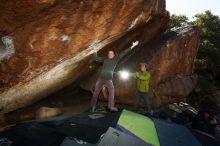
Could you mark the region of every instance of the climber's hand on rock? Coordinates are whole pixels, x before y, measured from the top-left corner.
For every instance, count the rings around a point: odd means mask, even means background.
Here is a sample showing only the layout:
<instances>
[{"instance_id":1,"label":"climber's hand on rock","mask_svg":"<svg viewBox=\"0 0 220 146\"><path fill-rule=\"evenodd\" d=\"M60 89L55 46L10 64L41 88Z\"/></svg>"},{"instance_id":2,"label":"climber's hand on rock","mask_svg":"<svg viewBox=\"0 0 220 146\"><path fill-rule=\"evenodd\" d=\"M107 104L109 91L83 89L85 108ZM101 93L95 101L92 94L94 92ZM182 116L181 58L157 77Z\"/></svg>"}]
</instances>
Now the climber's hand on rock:
<instances>
[{"instance_id":1,"label":"climber's hand on rock","mask_svg":"<svg viewBox=\"0 0 220 146\"><path fill-rule=\"evenodd\" d=\"M94 50L93 53L96 54L97 54L97 50Z\"/></svg>"},{"instance_id":2,"label":"climber's hand on rock","mask_svg":"<svg viewBox=\"0 0 220 146\"><path fill-rule=\"evenodd\" d=\"M136 41L132 43L131 49L132 49L139 44L139 41Z\"/></svg>"}]
</instances>

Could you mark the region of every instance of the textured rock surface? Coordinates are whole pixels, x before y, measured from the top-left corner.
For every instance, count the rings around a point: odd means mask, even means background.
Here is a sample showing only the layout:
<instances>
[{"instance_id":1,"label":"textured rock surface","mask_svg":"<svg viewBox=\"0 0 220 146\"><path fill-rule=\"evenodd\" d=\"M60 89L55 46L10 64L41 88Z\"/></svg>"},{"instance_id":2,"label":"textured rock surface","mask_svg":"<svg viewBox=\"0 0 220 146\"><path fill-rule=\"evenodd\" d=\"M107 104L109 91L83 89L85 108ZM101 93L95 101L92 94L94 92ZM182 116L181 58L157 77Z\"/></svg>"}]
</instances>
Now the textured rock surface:
<instances>
[{"instance_id":1,"label":"textured rock surface","mask_svg":"<svg viewBox=\"0 0 220 146\"><path fill-rule=\"evenodd\" d=\"M196 86L198 80L198 76L195 74L191 74L193 75L188 75L182 76L178 75L174 76L171 76L160 81L160 83L159 83L154 91L154 96L155 96L160 99L158 104L163 105L168 103L177 102L181 101L189 95Z\"/></svg>"},{"instance_id":2,"label":"textured rock surface","mask_svg":"<svg viewBox=\"0 0 220 146\"><path fill-rule=\"evenodd\" d=\"M174 32L170 32L161 37L154 41L138 49L120 63L116 69L116 72L122 70L127 70L131 72L135 72L138 68L138 64L141 62L150 62L150 71L152 75L151 82L150 81L151 88L152 100L155 106L158 107L169 102L180 101L190 93L194 87L196 83L197 77L192 74L194 60L196 56L199 42L199 29L196 27L191 27L178 30ZM116 74L114 81L116 93L116 99L118 102L130 104L132 103L134 95L136 91L135 87L136 83L134 79L122 80ZM86 80L81 85L84 89L91 90L93 87L99 73L97 72L92 78L90 77Z\"/></svg>"},{"instance_id":3,"label":"textured rock surface","mask_svg":"<svg viewBox=\"0 0 220 146\"><path fill-rule=\"evenodd\" d=\"M107 2L99 0L93 1L92 0L86 1L56 1L52 2L46 1L38 1L32 2L25 0L21 0L19 1L8 1L2 2L0 8L2 8L0 12L2 17L0 24L0 31L1 31L11 36L14 41L16 52L12 58L1 63L1 81L0 83L1 87L6 87L10 84L13 85L22 80L20 79L26 79L33 71L37 71L41 72L43 66L47 70L60 62L65 58L72 57L92 44L92 43L100 41L110 36L127 31L128 29L146 21L153 13L158 13L163 10L165 11L165 8L158 9L158 1L151 0L149 1L142 0L134 1L122 1L112 0ZM164 3L164 1L159 3Z\"/></svg>"},{"instance_id":4,"label":"textured rock surface","mask_svg":"<svg viewBox=\"0 0 220 146\"><path fill-rule=\"evenodd\" d=\"M70 0L37 0L33 1L23 0L13 0L9 1L3 0L0 5L0 20L0 31L2 36L7 36L13 39L10 45L14 45L14 53L8 57L4 57L0 64L0 109L2 113L11 111L28 105L69 84L78 80L91 70L88 64L91 60L89 55L94 52L94 48L97 50L102 49L103 53L108 49L114 47L119 51L126 48L134 39L138 39L141 44L148 42L167 28L168 18L165 8L165 0L124 0L120 1L116 0L105 1L99 0L78 0L74 1ZM6 52L7 46L4 47L0 51Z\"/></svg>"}]
</instances>

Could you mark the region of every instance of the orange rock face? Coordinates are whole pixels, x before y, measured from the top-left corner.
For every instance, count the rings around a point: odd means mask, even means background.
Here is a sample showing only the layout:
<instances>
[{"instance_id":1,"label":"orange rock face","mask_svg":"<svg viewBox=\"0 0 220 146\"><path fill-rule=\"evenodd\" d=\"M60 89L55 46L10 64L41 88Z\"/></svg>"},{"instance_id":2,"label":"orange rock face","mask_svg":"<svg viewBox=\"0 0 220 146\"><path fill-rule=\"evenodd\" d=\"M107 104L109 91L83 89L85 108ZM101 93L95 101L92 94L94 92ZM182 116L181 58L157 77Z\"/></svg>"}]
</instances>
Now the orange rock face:
<instances>
[{"instance_id":1,"label":"orange rock face","mask_svg":"<svg viewBox=\"0 0 220 146\"><path fill-rule=\"evenodd\" d=\"M79 52L85 49L95 41L99 41L116 34L128 31L131 27L144 22L154 13L159 13L165 10L164 8L158 9L158 1L150 1L140 0L136 1L122 0L124 1L112 0L107 2L99 0L91 1L93 0L85 1L43 1L41 0L33 2L25 0L20 0L18 1L6 1L1 3L0 9L1 16L0 27L0 31L12 37L14 44L16 53L10 59L1 62L1 69L0 76L2 77L0 84L2 89L6 88L11 85L14 85L28 78L32 78L31 74L42 72L44 68L51 68L61 61L74 56Z\"/></svg>"},{"instance_id":2,"label":"orange rock face","mask_svg":"<svg viewBox=\"0 0 220 146\"><path fill-rule=\"evenodd\" d=\"M33 1L23 0L10 0L12 1L3 0L0 5L0 32L1 37L6 37L9 39L1 42L0 51L4 53L4 56L0 56L0 109L2 113L8 112L28 105L36 101L61 88L79 80L90 72L89 65L91 58L90 56L94 51L102 49L103 51L116 46L116 50L120 51L126 48L135 39L139 39L140 44L146 43L158 35L166 30L169 18L165 9L165 0L111 0L107 1L103 0L90 0L86 1L82 0L37 0Z\"/></svg>"}]
</instances>

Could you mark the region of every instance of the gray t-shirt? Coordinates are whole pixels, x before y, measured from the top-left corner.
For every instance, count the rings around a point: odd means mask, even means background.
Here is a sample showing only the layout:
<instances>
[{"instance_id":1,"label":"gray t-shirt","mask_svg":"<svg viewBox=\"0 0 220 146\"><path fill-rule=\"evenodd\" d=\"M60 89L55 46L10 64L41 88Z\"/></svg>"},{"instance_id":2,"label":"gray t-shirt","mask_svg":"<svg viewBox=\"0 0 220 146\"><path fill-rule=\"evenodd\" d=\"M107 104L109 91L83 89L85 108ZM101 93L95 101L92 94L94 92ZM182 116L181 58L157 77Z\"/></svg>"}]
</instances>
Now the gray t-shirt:
<instances>
[{"instance_id":1,"label":"gray t-shirt","mask_svg":"<svg viewBox=\"0 0 220 146\"><path fill-rule=\"evenodd\" d=\"M113 78L113 74L117 64L120 60L122 58L130 51L133 49L130 48L128 49L127 49L123 51L118 55L113 58L114 59L110 59L107 57L98 57L96 52L95 54L94 52L94 60L100 62L104 63L103 64L100 76L100 78L108 80L112 80Z\"/></svg>"}]
</instances>

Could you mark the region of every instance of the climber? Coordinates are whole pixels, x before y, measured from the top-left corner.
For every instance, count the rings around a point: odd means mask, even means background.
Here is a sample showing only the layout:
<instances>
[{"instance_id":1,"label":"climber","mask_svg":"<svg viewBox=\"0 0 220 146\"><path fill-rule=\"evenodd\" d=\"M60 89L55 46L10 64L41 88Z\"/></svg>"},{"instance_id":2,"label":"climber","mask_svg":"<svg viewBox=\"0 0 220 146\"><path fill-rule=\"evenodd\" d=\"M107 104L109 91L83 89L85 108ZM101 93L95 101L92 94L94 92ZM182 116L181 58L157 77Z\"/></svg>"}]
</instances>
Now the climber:
<instances>
[{"instance_id":1,"label":"climber","mask_svg":"<svg viewBox=\"0 0 220 146\"><path fill-rule=\"evenodd\" d=\"M122 58L130 51L136 46L137 46L139 42L137 41L135 41L130 48L120 53L119 55L115 56L115 54L113 50L108 51L108 56L106 57L99 57L98 58L97 53L98 52L94 53L94 57L95 61L97 61L103 63L101 73L97 81L95 86L95 90L93 94L93 96L91 100L91 108L92 112L94 112L96 108L96 105L99 94L103 87L104 85L107 89L109 94L108 97L108 107L110 110L111 111L118 111L118 110L114 105L114 86L112 80L114 71L118 62Z\"/></svg>"},{"instance_id":2,"label":"climber","mask_svg":"<svg viewBox=\"0 0 220 146\"><path fill-rule=\"evenodd\" d=\"M149 87L149 83L151 75L149 71L148 72L149 64L145 63L141 63L139 64L140 66L140 71L136 72L137 73L132 73L131 76L133 76L136 80L137 78L137 92L134 99L134 111L137 112L138 112L138 106L140 98L143 98L145 106L145 109L146 113L150 114L151 116L153 113L153 112L151 108L150 101Z\"/></svg>"}]
</instances>

